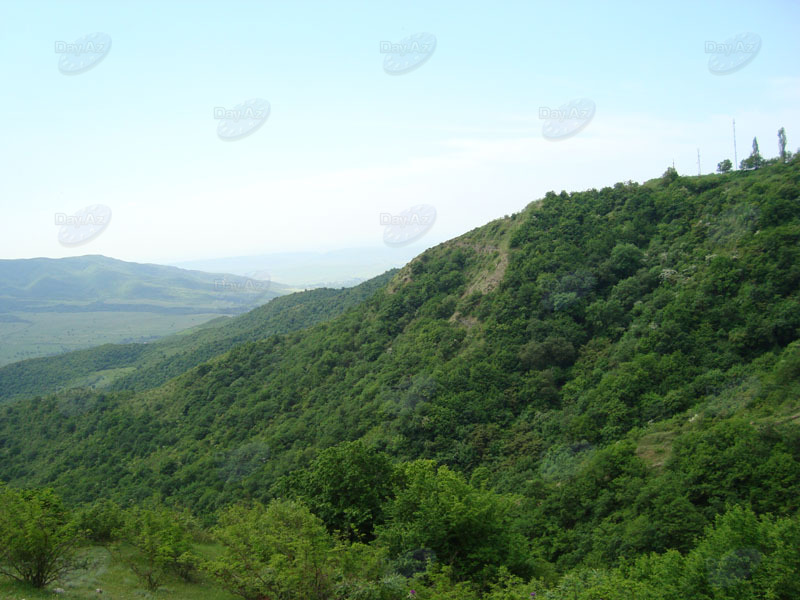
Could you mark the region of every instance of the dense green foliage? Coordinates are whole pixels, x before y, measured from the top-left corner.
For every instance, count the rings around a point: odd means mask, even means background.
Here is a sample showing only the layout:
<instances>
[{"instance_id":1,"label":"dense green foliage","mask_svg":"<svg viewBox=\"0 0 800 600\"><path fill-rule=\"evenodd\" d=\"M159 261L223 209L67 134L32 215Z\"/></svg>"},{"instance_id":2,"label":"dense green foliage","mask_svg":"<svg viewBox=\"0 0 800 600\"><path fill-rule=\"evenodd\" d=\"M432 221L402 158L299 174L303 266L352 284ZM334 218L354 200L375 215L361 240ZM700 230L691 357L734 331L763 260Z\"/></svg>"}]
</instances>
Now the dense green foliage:
<instances>
[{"instance_id":1,"label":"dense green foliage","mask_svg":"<svg viewBox=\"0 0 800 600\"><path fill-rule=\"evenodd\" d=\"M353 541L364 540L369 541L374 538L374 527L384 523L384 510L387 500L392 497L394 489L395 471L388 455L376 453L359 441L343 443L323 450L306 471L297 471L286 492L290 494L295 493L323 520L331 533L338 533Z\"/></svg>"},{"instance_id":2,"label":"dense green foliage","mask_svg":"<svg viewBox=\"0 0 800 600\"><path fill-rule=\"evenodd\" d=\"M62 577L79 566L75 558L75 550L80 540L80 532L57 496L50 490L17 490L0 485L0 574L41 588Z\"/></svg>"},{"instance_id":3,"label":"dense green foliage","mask_svg":"<svg viewBox=\"0 0 800 600\"><path fill-rule=\"evenodd\" d=\"M197 565L197 559L192 550L192 541L191 537L192 521L190 516L158 504L151 502L143 506L134 506L121 513L121 525L113 534L114 538L124 545L124 550L117 550L131 569L143 583L147 590L156 591L170 570L185 580L190 580Z\"/></svg>"},{"instance_id":4,"label":"dense green foliage","mask_svg":"<svg viewBox=\"0 0 800 600\"><path fill-rule=\"evenodd\" d=\"M459 580L468 579L484 583L494 580L501 566L528 578L535 573L528 561L532 554L529 544L514 524L520 520L514 497L509 495L500 495L487 489L479 489L467 483L463 476L443 466L436 468L432 461L415 461L401 466L399 475L402 482L387 509L389 516L388 525L380 529L379 537L393 556L412 557L417 549L425 549L440 562L451 568L452 575Z\"/></svg>"},{"instance_id":5,"label":"dense green foliage","mask_svg":"<svg viewBox=\"0 0 800 600\"><path fill-rule=\"evenodd\" d=\"M224 586L246 600L258 600L262 598L306 598L310 600L326 600L332 596L334 566L333 539L328 535L322 522L302 505L287 501L274 501L266 507L257 503L251 507L234 506L223 513L214 534L226 549L222 558L207 567Z\"/></svg>"},{"instance_id":6,"label":"dense green foliage","mask_svg":"<svg viewBox=\"0 0 800 600\"><path fill-rule=\"evenodd\" d=\"M244 598L295 593L280 585L305 586L300 597L359 598L420 598L631 598L796 598L800 488L800 159L784 164L769 163L755 170L685 178L672 171L642 185L631 183L578 193L550 193L520 213L494 222L423 253L357 306L313 327L241 343L156 388L143 391L76 391L8 403L0 408L0 478L14 485L53 486L74 506L104 498L137 503L158 492L166 502L191 509L227 549L211 572ZM313 561L314 584L296 580L305 559ZM242 564L243 547L259 562Z\"/></svg>"}]
</instances>

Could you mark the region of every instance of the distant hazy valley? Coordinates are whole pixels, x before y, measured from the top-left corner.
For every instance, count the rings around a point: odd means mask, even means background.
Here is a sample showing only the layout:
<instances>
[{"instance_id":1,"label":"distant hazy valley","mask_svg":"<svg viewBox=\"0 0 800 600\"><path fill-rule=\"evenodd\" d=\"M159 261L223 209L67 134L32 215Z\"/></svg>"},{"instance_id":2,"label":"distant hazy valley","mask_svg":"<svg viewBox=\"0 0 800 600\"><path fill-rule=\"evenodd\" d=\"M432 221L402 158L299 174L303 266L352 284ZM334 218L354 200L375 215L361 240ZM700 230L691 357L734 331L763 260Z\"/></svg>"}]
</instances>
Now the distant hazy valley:
<instances>
[{"instance_id":1,"label":"distant hazy valley","mask_svg":"<svg viewBox=\"0 0 800 600\"><path fill-rule=\"evenodd\" d=\"M268 273L271 279L292 286L305 288L318 287L338 287L355 285L393 268L399 268L424 251L425 246L410 245L401 247L380 246L361 248L348 248L324 252L293 252L187 261L174 263L176 267L212 272L222 272L251 277Z\"/></svg>"},{"instance_id":2,"label":"distant hazy valley","mask_svg":"<svg viewBox=\"0 0 800 600\"><path fill-rule=\"evenodd\" d=\"M132 263L99 256L84 256L59 259L0 260L0 336L4 342L0 346L0 365L33 357L51 355L106 343L144 342L200 325L218 317L241 314L278 296L293 291L292 287L272 281L229 274L193 271L158 265Z\"/></svg>"}]
</instances>

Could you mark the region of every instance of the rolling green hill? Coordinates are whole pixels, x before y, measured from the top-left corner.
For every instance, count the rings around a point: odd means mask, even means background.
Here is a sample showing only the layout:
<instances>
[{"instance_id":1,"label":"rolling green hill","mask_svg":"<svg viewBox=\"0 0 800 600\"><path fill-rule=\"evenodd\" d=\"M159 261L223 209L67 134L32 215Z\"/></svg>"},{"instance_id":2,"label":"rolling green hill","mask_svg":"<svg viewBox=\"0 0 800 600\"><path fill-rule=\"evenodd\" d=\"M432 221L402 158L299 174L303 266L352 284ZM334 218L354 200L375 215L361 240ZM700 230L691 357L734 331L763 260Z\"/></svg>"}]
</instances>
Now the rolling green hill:
<instances>
[{"instance_id":1,"label":"rolling green hill","mask_svg":"<svg viewBox=\"0 0 800 600\"><path fill-rule=\"evenodd\" d=\"M0 350L0 365L38 356L51 355L110 342L116 343L147 341L201 324L221 315L236 315L293 290L285 285L232 275L206 273L156 265L131 263L100 256L84 256L59 259L42 258L0 261L0 334L4 342Z\"/></svg>"},{"instance_id":2,"label":"rolling green hill","mask_svg":"<svg viewBox=\"0 0 800 600\"><path fill-rule=\"evenodd\" d=\"M73 391L0 405L0 478L16 486L51 486L75 505L103 498L137 503L156 493L214 523L220 509L236 501L293 497L306 502L332 532L363 526L363 540L385 550L399 577L413 558L434 569L421 583L433 589L442 576L449 583L424 598L476 598L503 580L515 593L491 598L527 597L537 592L555 598L795 597L798 587L789 574L799 563L800 520L800 160L721 175L681 177L671 170L658 179L575 193L549 193L517 214L487 224L419 255L374 294L336 317L308 328L241 343L158 387L142 391ZM357 488L354 473L365 473L346 442L355 441L397 465L396 482L370 471L370 484ZM444 595L464 582L460 595Z\"/></svg>"}]
</instances>

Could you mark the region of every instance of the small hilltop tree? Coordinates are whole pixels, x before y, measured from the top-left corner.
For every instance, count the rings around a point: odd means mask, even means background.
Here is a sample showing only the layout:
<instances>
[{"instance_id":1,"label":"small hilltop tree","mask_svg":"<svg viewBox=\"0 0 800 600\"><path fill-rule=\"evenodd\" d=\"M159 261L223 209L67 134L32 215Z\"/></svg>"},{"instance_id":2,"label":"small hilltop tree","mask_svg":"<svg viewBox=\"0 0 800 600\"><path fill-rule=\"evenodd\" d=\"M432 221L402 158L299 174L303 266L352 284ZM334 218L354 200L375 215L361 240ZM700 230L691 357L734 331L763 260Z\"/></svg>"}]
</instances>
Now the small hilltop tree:
<instances>
[{"instance_id":1,"label":"small hilltop tree","mask_svg":"<svg viewBox=\"0 0 800 600\"><path fill-rule=\"evenodd\" d=\"M731 161L728 159L726 159L717 164L717 173L727 173L731 171L733 166Z\"/></svg>"},{"instance_id":2,"label":"small hilltop tree","mask_svg":"<svg viewBox=\"0 0 800 600\"><path fill-rule=\"evenodd\" d=\"M782 127L778 130L779 148L780 163L785 163L787 158L786 148L787 142L786 134L785 133L785 129Z\"/></svg>"},{"instance_id":3,"label":"small hilltop tree","mask_svg":"<svg viewBox=\"0 0 800 600\"><path fill-rule=\"evenodd\" d=\"M763 166L764 160L760 153L757 138L754 136L751 155L747 158L742 160L740 164L740 169L746 170L757 169Z\"/></svg>"}]
</instances>

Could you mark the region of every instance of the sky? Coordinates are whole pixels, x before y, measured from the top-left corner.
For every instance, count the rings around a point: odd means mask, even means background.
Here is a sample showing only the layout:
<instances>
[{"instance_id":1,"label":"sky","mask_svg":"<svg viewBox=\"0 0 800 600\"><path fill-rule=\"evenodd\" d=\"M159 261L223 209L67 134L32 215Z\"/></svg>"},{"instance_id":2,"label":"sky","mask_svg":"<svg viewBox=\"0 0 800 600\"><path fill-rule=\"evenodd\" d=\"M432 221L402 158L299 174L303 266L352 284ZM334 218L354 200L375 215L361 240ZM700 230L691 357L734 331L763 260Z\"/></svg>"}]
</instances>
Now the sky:
<instances>
[{"instance_id":1,"label":"sky","mask_svg":"<svg viewBox=\"0 0 800 600\"><path fill-rule=\"evenodd\" d=\"M800 1L728 2L475 2L294 0L281 2L148 0L107 2L0 0L0 110L5 119L0 144L0 259L101 254L128 261L163 263L270 253L401 246L406 243L429 247L525 207L548 191L575 191L658 177L673 163L681 175L697 174L697 148L702 173L713 172L721 159L733 159L732 121L735 117L739 160L746 158L755 135L766 158L777 155L777 129L785 127L790 151L800 148ZM722 44L733 38L741 43L726 55ZM65 53L66 44L78 43L86 50Z\"/></svg>"}]
</instances>

